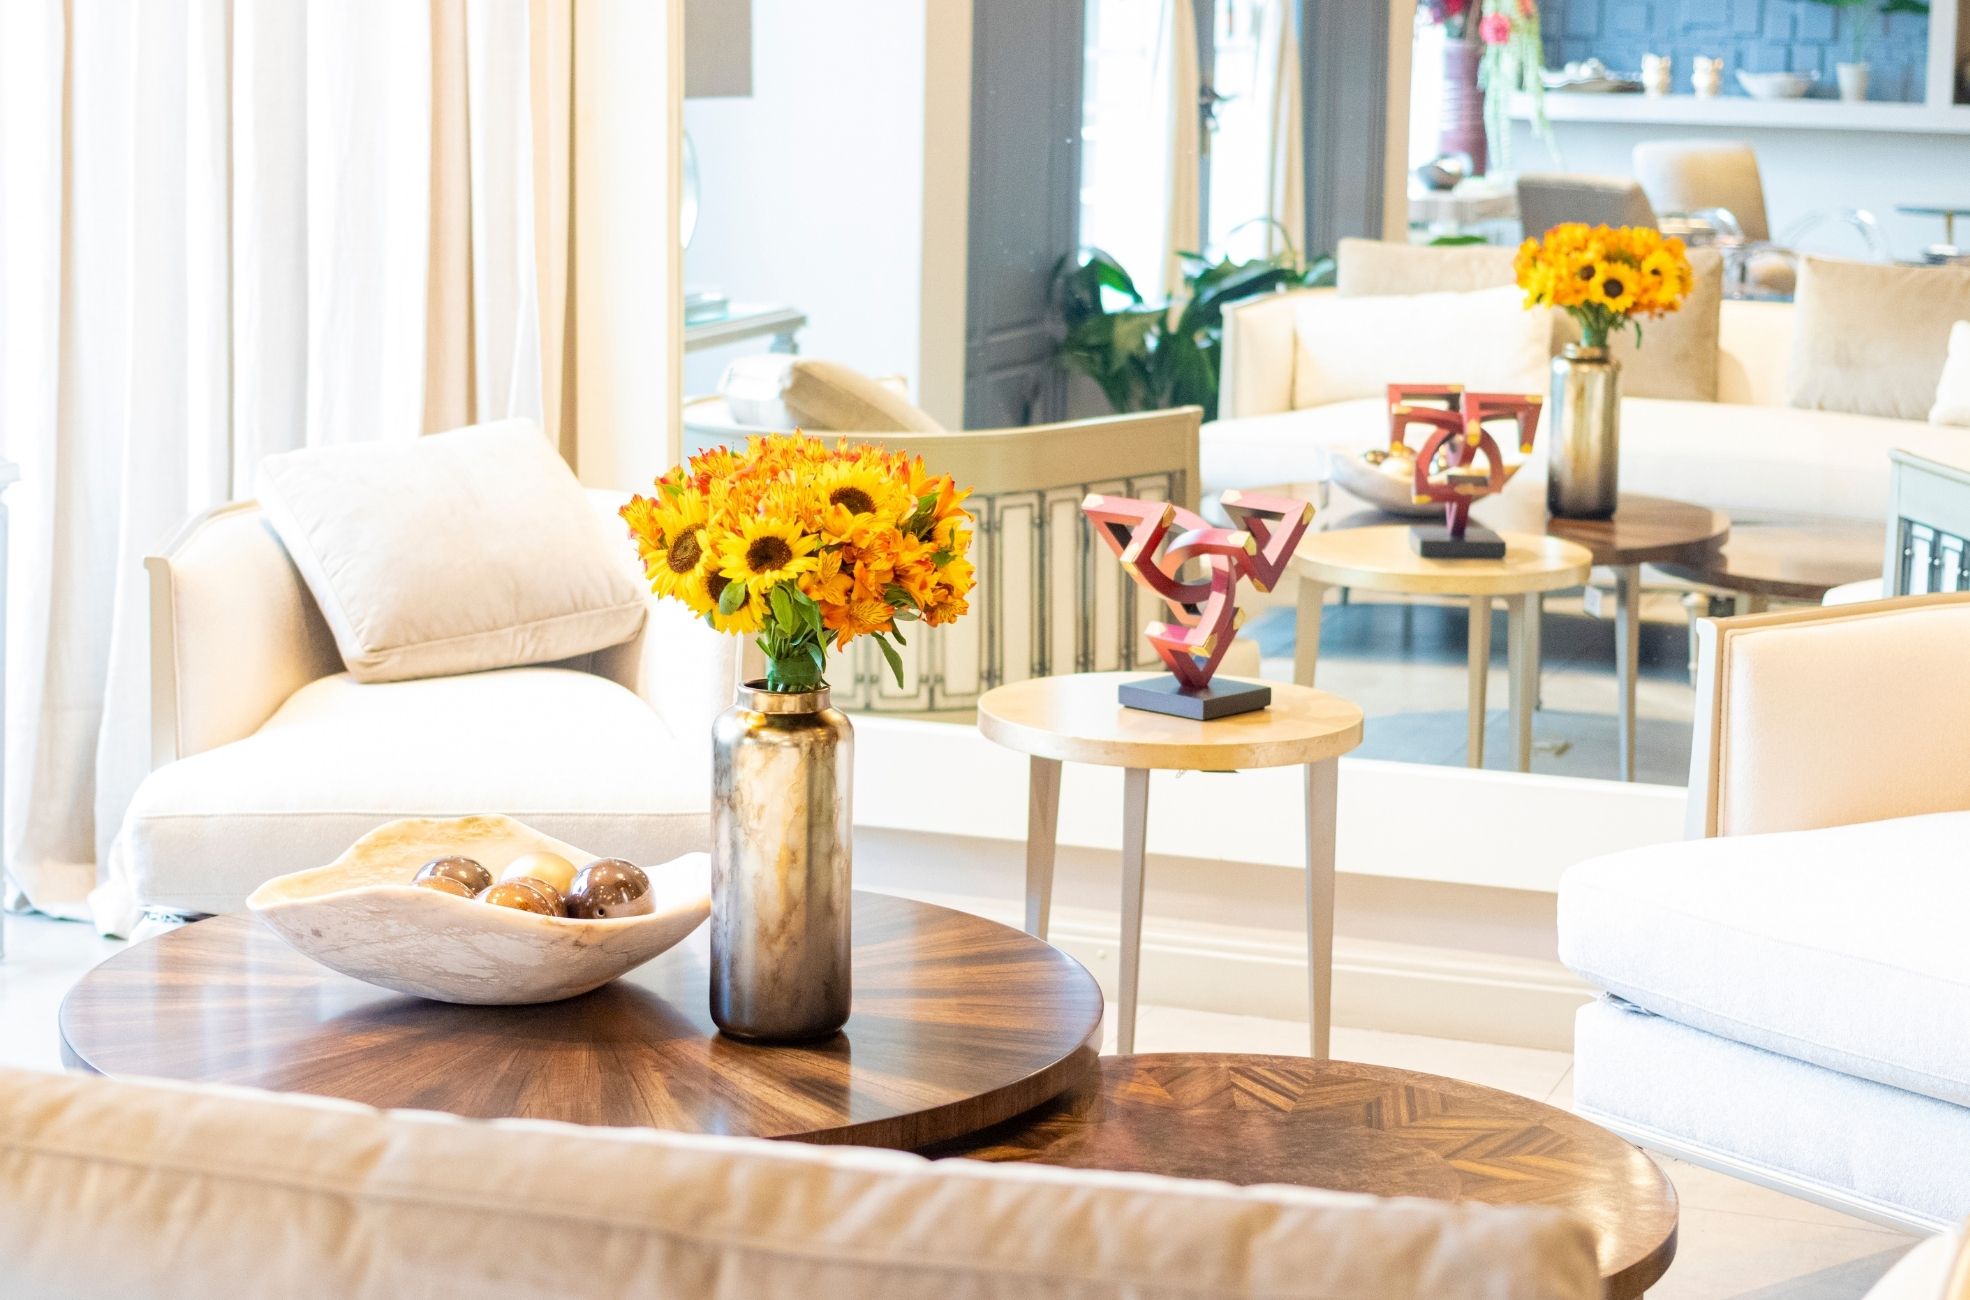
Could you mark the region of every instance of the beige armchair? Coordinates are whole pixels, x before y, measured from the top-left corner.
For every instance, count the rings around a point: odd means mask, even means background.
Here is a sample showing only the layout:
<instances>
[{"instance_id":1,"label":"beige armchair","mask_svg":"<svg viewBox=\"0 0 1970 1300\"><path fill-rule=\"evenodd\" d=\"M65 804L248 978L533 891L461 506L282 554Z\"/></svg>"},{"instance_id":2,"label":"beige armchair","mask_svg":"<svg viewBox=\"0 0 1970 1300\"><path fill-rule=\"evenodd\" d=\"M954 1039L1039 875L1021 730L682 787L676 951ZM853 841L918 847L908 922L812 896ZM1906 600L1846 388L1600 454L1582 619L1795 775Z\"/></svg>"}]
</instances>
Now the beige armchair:
<instances>
[{"instance_id":1,"label":"beige armchair","mask_svg":"<svg viewBox=\"0 0 1970 1300\"><path fill-rule=\"evenodd\" d=\"M577 846L654 863L704 847L708 840L709 725L734 696L738 640L715 636L674 602L651 601L641 631L621 644L562 663L399 682L359 683L343 672L334 641L300 575L259 507L250 501L221 506L194 519L147 564L152 593L152 772L136 792L111 855L112 898L126 930L137 910L179 916L237 909L251 890L274 875L327 862L368 829L398 816L504 811ZM595 509L613 515L624 494L590 492ZM634 551L624 543L623 565L636 571Z\"/></svg>"},{"instance_id":2,"label":"beige armchair","mask_svg":"<svg viewBox=\"0 0 1970 1300\"><path fill-rule=\"evenodd\" d=\"M978 574L969 616L945 628L912 631L904 653L905 679L900 689L871 643L853 646L828 672L838 701L867 709L907 712L966 710L991 685L1060 673L1129 668L1151 660L1138 632L1149 615L1117 565L1099 561L1079 505L1090 492L1168 500L1195 509L1199 490L1199 408L1188 408L995 430L898 433L808 429L921 455L930 467L973 489L968 505L977 520L971 555ZM721 398L710 397L685 404L686 451L776 431L740 423Z\"/></svg>"}]
</instances>

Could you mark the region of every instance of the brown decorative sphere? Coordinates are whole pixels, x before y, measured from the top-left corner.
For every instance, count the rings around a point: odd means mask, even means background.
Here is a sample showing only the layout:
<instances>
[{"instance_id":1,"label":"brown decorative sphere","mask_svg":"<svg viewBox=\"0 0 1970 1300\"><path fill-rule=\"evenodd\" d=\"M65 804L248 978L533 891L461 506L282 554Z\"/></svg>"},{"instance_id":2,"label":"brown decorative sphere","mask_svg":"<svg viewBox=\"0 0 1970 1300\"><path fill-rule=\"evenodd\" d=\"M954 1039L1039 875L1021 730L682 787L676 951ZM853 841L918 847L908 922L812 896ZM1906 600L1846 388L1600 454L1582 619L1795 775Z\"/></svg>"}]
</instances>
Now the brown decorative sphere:
<instances>
[{"instance_id":1,"label":"brown decorative sphere","mask_svg":"<svg viewBox=\"0 0 1970 1300\"><path fill-rule=\"evenodd\" d=\"M641 868L623 859L611 858L593 861L580 870L567 897L568 915L583 919L608 919L645 915L654 912L654 901L648 876Z\"/></svg>"},{"instance_id":2,"label":"brown decorative sphere","mask_svg":"<svg viewBox=\"0 0 1970 1300\"><path fill-rule=\"evenodd\" d=\"M480 902L548 916L564 917L568 915L567 906L561 895L550 886L532 878L499 882L478 895Z\"/></svg>"},{"instance_id":3,"label":"brown decorative sphere","mask_svg":"<svg viewBox=\"0 0 1970 1300\"><path fill-rule=\"evenodd\" d=\"M498 878L501 882L525 879L533 880L546 884L559 894L568 893L577 870L572 863L556 854L545 852L529 852L516 858L500 871Z\"/></svg>"},{"instance_id":4,"label":"brown decorative sphere","mask_svg":"<svg viewBox=\"0 0 1970 1300\"><path fill-rule=\"evenodd\" d=\"M476 897L474 891L468 886L452 876L432 874L433 875L421 875L413 882L414 886L469 899Z\"/></svg>"},{"instance_id":5,"label":"brown decorative sphere","mask_svg":"<svg viewBox=\"0 0 1970 1300\"><path fill-rule=\"evenodd\" d=\"M447 856L431 860L423 865L415 875L413 883L421 883L433 877L450 878L465 886L470 895L476 895L495 883L491 873L477 861L463 856Z\"/></svg>"}]
</instances>

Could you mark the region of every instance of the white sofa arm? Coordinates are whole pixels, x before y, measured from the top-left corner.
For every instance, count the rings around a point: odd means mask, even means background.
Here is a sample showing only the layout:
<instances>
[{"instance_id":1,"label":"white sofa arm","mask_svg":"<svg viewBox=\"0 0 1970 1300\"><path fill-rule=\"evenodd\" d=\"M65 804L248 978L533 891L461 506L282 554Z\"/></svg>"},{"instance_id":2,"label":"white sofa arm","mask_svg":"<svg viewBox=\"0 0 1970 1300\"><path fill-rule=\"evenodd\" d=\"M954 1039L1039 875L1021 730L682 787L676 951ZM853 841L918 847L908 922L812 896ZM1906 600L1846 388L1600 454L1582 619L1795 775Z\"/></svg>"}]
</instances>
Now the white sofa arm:
<instances>
[{"instance_id":1,"label":"white sofa arm","mask_svg":"<svg viewBox=\"0 0 1970 1300\"><path fill-rule=\"evenodd\" d=\"M1221 361L1218 418L1225 419L1280 413L1296 409L1293 388L1296 308L1310 296L1334 293L1330 288L1314 288L1262 295L1228 305L1223 314L1223 349Z\"/></svg>"},{"instance_id":2,"label":"white sofa arm","mask_svg":"<svg viewBox=\"0 0 1970 1300\"><path fill-rule=\"evenodd\" d=\"M1689 830L1693 837L1800 830L1970 808L1970 691L1963 688L1963 665L1970 656L1970 592L1700 622L1697 710L1690 785Z\"/></svg>"},{"instance_id":3,"label":"white sofa arm","mask_svg":"<svg viewBox=\"0 0 1970 1300\"><path fill-rule=\"evenodd\" d=\"M221 506L196 517L156 555L145 558L151 593L152 765L157 766L249 736L299 687L342 669L332 636L297 570L257 504L249 501Z\"/></svg>"}]
</instances>

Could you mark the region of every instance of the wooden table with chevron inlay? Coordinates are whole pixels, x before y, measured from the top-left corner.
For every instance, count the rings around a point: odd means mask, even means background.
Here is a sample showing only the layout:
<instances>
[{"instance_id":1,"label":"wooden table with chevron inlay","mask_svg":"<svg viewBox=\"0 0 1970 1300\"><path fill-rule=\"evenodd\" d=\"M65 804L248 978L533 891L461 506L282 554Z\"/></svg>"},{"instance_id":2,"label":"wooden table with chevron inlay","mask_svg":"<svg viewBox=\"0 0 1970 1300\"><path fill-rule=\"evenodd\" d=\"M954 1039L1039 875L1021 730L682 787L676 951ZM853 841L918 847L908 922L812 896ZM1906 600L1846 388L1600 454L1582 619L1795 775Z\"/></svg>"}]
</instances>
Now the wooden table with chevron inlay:
<instances>
[{"instance_id":1,"label":"wooden table with chevron inlay","mask_svg":"<svg viewBox=\"0 0 1970 1300\"><path fill-rule=\"evenodd\" d=\"M1475 1084L1388 1067L1283 1056L1178 1053L1102 1057L1100 1071L1043 1107L985 1132L924 1151L927 1155L1155 1174L1242 1184L1282 1183L1358 1193L1562 1208L1592 1227L1609 1300L1640 1296L1664 1274L1675 1254L1678 1206L1675 1190L1658 1166L1637 1147L1586 1120L1543 1103Z\"/></svg>"}]
</instances>

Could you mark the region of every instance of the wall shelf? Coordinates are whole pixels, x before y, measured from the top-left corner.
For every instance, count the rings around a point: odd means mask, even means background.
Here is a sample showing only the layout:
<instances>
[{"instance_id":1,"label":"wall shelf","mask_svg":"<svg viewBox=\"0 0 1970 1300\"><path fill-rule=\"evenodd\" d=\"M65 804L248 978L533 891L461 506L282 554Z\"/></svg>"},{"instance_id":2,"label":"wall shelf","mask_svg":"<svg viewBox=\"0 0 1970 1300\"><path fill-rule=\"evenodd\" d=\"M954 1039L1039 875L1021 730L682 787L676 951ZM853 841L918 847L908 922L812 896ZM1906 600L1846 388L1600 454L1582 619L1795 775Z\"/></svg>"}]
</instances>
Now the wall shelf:
<instances>
[{"instance_id":1,"label":"wall shelf","mask_svg":"<svg viewBox=\"0 0 1970 1300\"><path fill-rule=\"evenodd\" d=\"M1703 99L1690 95L1649 96L1638 94L1573 94L1549 92L1545 98L1547 114L1552 122L1584 122L1609 124L1706 126L1769 129L1828 130L1916 134L1970 134L1970 106L1880 102L1850 103L1829 99L1760 100L1737 96ZM1515 96L1513 118L1523 121L1531 119L1528 97Z\"/></svg>"}]
</instances>

